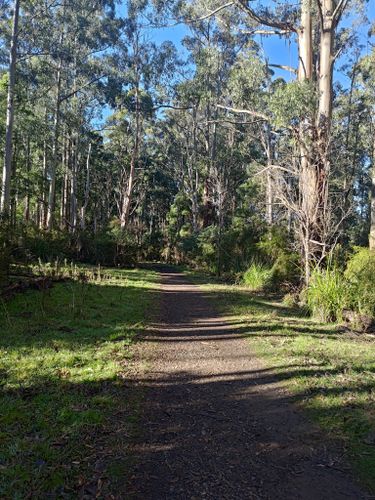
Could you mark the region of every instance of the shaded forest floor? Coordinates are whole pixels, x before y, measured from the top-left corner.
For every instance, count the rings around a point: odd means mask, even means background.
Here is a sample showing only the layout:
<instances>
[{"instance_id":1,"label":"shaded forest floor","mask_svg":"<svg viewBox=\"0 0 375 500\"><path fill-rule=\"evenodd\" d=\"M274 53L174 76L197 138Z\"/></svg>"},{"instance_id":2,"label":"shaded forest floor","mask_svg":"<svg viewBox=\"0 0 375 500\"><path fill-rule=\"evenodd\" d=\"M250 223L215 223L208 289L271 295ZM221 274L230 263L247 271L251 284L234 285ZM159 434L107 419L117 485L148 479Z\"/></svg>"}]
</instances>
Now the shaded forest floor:
<instances>
[{"instance_id":1,"label":"shaded forest floor","mask_svg":"<svg viewBox=\"0 0 375 500\"><path fill-rule=\"evenodd\" d=\"M129 456L126 444L135 429L142 392L130 390L127 382L129 374L144 370L143 361L136 358L131 349L135 339L141 335L145 327L145 318L157 302L157 274L147 270L106 270L106 277L87 282L68 280L41 291L30 290L16 295L12 300L0 302L0 498L71 498L100 496L111 477L119 474L118 458L121 457L121 471L128 467Z\"/></svg>"},{"instance_id":2,"label":"shaded forest floor","mask_svg":"<svg viewBox=\"0 0 375 500\"><path fill-rule=\"evenodd\" d=\"M359 489L351 475L347 456L364 485L375 491L375 374L375 340L369 335L356 336L344 333L336 327L318 324L276 301L249 293L246 289L208 282L208 278L190 275L191 284L184 275L163 269L161 287L158 274L153 269L106 271L106 278L78 282L69 280L42 291L27 291L0 305L0 497L5 498L221 498L284 498L302 499L371 498Z\"/></svg>"}]
</instances>

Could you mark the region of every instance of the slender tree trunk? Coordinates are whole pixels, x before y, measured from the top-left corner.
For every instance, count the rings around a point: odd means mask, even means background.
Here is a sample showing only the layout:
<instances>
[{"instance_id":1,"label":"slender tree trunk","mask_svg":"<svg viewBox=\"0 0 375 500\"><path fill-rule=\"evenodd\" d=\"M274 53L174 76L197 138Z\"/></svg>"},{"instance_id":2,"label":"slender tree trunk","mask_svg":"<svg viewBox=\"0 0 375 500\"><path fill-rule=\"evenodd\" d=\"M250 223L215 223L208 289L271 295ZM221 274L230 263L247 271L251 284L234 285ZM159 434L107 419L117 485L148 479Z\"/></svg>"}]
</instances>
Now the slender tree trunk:
<instances>
[{"instance_id":1,"label":"slender tree trunk","mask_svg":"<svg viewBox=\"0 0 375 500\"><path fill-rule=\"evenodd\" d=\"M370 223L369 240L369 244L370 250L375 250L375 126L374 128L373 146L372 157L371 183L370 202ZM375 125L375 121L374 124Z\"/></svg>"},{"instance_id":2,"label":"slender tree trunk","mask_svg":"<svg viewBox=\"0 0 375 500\"><path fill-rule=\"evenodd\" d=\"M85 230L86 226L86 212L89 200L90 190L90 162L91 156L92 144L90 143L89 145L86 163L86 179L84 196L84 200L81 209L81 230Z\"/></svg>"},{"instance_id":3,"label":"slender tree trunk","mask_svg":"<svg viewBox=\"0 0 375 500\"><path fill-rule=\"evenodd\" d=\"M273 226L274 216L274 187L273 168L275 157L274 144L273 144L270 126L266 123L264 134L263 144L265 149L267 159L266 188L266 220L269 226Z\"/></svg>"},{"instance_id":4,"label":"slender tree trunk","mask_svg":"<svg viewBox=\"0 0 375 500\"><path fill-rule=\"evenodd\" d=\"M128 223L129 217L136 172L136 166L139 154L140 137L141 119L140 112L139 89L139 83L137 83L136 92L136 113L135 136L135 141L133 149L131 156L129 177L125 193L123 198L120 222L121 229L124 230Z\"/></svg>"},{"instance_id":5,"label":"slender tree trunk","mask_svg":"<svg viewBox=\"0 0 375 500\"><path fill-rule=\"evenodd\" d=\"M196 234L198 231L199 207L198 200L198 195L199 177L197 161L197 150L198 146L197 141L197 110L195 106L192 113L193 119L193 153L188 160L190 164L189 172L190 178L192 210L192 222L193 232Z\"/></svg>"},{"instance_id":6,"label":"slender tree trunk","mask_svg":"<svg viewBox=\"0 0 375 500\"><path fill-rule=\"evenodd\" d=\"M56 96L55 109L54 126L53 139L52 154L50 174L49 194L48 198L47 221L47 226L48 230L51 230L53 226L53 221L55 209L56 197L56 175L58 160L58 141L59 137L60 115L61 93L61 87L62 77L61 73L62 67L62 60L60 59L59 65L57 71Z\"/></svg>"},{"instance_id":7,"label":"slender tree trunk","mask_svg":"<svg viewBox=\"0 0 375 500\"><path fill-rule=\"evenodd\" d=\"M20 4L20 0L15 0L14 4L13 21L11 43L10 53L9 76L7 102L6 131L3 170L1 199L0 208L0 212L5 215L9 213L10 207L10 191L12 168L12 143L13 135L14 113L14 100L16 73L18 34L18 28Z\"/></svg>"},{"instance_id":8,"label":"slender tree trunk","mask_svg":"<svg viewBox=\"0 0 375 500\"><path fill-rule=\"evenodd\" d=\"M30 172L30 137L27 137L26 148L26 184L25 189L26 187L25 205L24 214L24 218L26 222L29 222L30 218L30 178L29 180Z\"/></svg>"},{"instance_id":9,"label":"slender tree trunk","mask_svg":"<svg viewBox=\"0 0 375 500\"><path fill-rule=\"evenodd\" d=\"M299 132L300 162L300 174L299 181L300 185L302 216L300 232L302 240L301 244L303 252L306 285L309 281L310 275L310 264L311 252L310 248L311 230L316 211L316 172L311 153L312 141L312 125L311 121L308 117L301 123ZM313 52L312 45L312 29L311 0L302 0L301 11L301 24L298 33L299 58L298 75L299 82L311 81L312 77Z\"/></svg>"},{"instance_id":10,"label":"slender tree trunk","mask_svg":"<svg viewBox=\"0 0 375 500\"><path fill-rule=\"evenodd\" d=\"M77 228L77 180L78 158L78 133L76 133L73 143L73 148L74 148L72 157L71 178L71 186L70 207L70 228L72 233L75 233Z\"/></svg>"},{"instance_id":11,"label":"slender tree trunk","mask_svg":"<svg viewBox=\"0 0 375 500\"><path fill-rule=\"evenodd\" d=\"M47 142L48 141L44 140L43 145L43 176L42 185L41 208L41 212L40 227L41 229L46 228L47 216L47 211L48 201L47 192L48 170L48 155L47 153L48 149Z\"/></svg>"},{"instance_id":12,"label":"slender tree trunk","mask_svg":"<svg viewBox=\"0 0 375 500\"><path fill-rule=\"evenodd\" d=\"M67 175L66 154L66 140L64 137L62 155L61 159L64 172L63 178L63 182L61 188L61 194L60 213L60 228L64 230L64 224L65 202L65 184Z\"/></svg>"}]
</instances>

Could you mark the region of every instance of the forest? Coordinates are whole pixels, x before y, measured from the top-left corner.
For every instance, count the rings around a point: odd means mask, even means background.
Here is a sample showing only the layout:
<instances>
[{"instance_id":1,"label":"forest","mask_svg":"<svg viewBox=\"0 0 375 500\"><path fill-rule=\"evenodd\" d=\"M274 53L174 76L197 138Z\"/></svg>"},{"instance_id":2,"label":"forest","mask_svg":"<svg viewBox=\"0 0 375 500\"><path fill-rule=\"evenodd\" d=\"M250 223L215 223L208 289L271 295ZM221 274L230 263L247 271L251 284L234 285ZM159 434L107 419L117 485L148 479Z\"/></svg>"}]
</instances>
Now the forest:
<instances>
[{"instance_id":1,"label":"forest","mask_svg":"<svg viewBox=\"0 0 375 500\"><path fill-rule=\"evenodd\" d=\"M372 498L331 475L351 469L364 487L375 493L375 88L375 4L369 0L0 0L0 152L3 162L0 197L0 401L0 497L5 498L233 498ZM221 361L200 367L197 340L209 359L212 353L205 345L212 334L223 355L244 356L242 339L224 346L238 335L249 336L251 352L282 380L305 413L345 447L345 465L317 454L323 477L301 473L301 485L313 480L322 485L308 497L302 486L298 496L274 475L275 490L247 484L239 466L232 479L223 473L221 483L192 476L174 486L174 463L187 454L187 475L200 454L211 452L206 465L213 475L227 467L225 460L210 463L219 449L211 441L194 452L170 441L169 461L157 450L158 443L145 433L144 443L155 446L153 458L140 458L135 437L147 428L142 411L164 420L186 386L197 422L222 395L222 386L203 388L189 379L205 372L233 376ZM150 376L143 366L154 341L167 361L150 362ZM276 470L272 460L295 472L297 465L276 452L267 467ZM223 399L212 425L235 414ZM245 461L259 453L250 445L238 452ZM149 460L152 464L133 474L130 455L136 463ZM255 404L258 419L267 418L263 401ZM266 388L262 396L275 404L279 396ZM231 331L218 321L222 315L233 318ZM264 463L256 462L257 478L265 477ZM189 420L175 417L176 426L189 428ZM155 391L155 406L148 406L148 390ZM186 355L171 346L185 340ZM336 492L339 482L349 493L345 497ZM239 430L229 426L226 433L235 439ZM228 438L223 438L226 451L231 454ZM175 394L159 388L173 385ZM174 333L169 344L165 344L168 331ZM173 479L159 482L152 475ZM232 372L243 369L233 361ZM250 410L245 404L239 417ZM285 429L293 424L289 414Z\"/></svg>"}]
</instances>

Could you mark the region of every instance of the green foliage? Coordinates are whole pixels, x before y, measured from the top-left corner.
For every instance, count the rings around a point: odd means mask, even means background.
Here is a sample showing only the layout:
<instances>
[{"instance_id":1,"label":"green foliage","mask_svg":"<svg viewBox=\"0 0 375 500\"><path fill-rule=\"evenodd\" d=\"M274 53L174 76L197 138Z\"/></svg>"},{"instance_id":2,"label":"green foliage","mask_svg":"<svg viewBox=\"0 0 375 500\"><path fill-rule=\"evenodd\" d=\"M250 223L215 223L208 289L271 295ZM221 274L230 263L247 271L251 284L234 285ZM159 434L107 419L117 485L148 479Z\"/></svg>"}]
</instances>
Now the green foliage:
<instances>
[{"instance_id":1,"label":"green foliage","mask_svg":"<svg viewBox=\"0 0 375 500\"><path fill-rule=\"evenodd\" d=\"M286 253L281 253L274 263L272 267L272 279L274 286L281 285L288 286L298 284L300 280L300 256L296 253L292 252L288 254Z\"/></svg>"},{"instance_id":2,"label":"green foliage","mask_svg":"<svg viewBox=\"0 0 375 500\"><path fill-rule=\"evenodd\" d=\"M282 302L284 306L291 308L295 308L298 306L299 300L298 294L297 294L289 292L288 293L284 295Z\"/></svg>"},{"instance_id":3,"label":"green foliage","mask_svg":"<svg viewBox=\"0 0 375 500\"><path fill-rule=\"evenodd\" d=\"M313 316L323 322L340 320L345 301L345 282L341 273L336 267L328 267L327 269L317 268L313 271L306 293L307 305Z\"/></svg>"},{"instance_id":4,"label":"green foliage","mask_svg":"<svg viewBox=\"0 0 375 500\"><path fill-rule=\"evenodd\" d=\"M279 84L271 96L269 105L274 117L274 123L277 128L281 128L296 124L300 121L308 117L313 115L313 111L316 106L316 92L312 83L307 81L304 82L292 81L291 82Z\"/></svg>"},{"instance_id":5,"label":"green foliage","mask_svg":"<svg viewBox=\"0 0 375 500\"><path fill-rule=\"evenodd\" d=\"M273 226L261 236L259 243L257 245L257 249L260 253L260 256L265 263L272 267L272 282L274 287L281 285L297 284L300 279L300 259L299 255L291 250L291 241L290 236L286 230L282 227Z\"/></svg>"},{"instance_id":6,"label":"green foliage","mask_svg":"<svg viewBox=\"0 0 375 500\"><path fill-rule=\"evenodd\" d=\"M110 266L133 266L136 261L139 250L135 237L130 230L121 230L118 220L114 219L108 227L94 234L84 231L77 232L73 235L61 230L45 231L31 225L21 228L12 235L12 253L15 258L22 261L34 262L39 259L44 262L52 261L75 260L92 264L100 264Z\"/></svg>"},{"instance_id":7,"label":"green foliage","mask_svg":"<svg viewBox=\"0 0 375 500\"><path fill-rule=\"evenodd\" d=\"M346 292L346 306L359 313L368 315L375 319L375 252L371 251L367 248L357 248L355 252L348 262L346 271L344 275L347 283Z\"/></svg>"},{"instance_id":8,"label":"green foliage","mask_svg":"<svg viewBox=\"0 0 375 500\"><path fill-rule=\"evenodd\" d=\"M21 233L21 244L18 248L18 256L28 260L35 260L40 259L44 261L53 261L57 259L73 259L75 256L74 248L71 244L71 240L70 235L66 232L57 230L49 231L43 231L35 226L29 225Z\"/></svg>"},{"instance_id":9,"label":"green foliage","mask_svg":"<svg viewBox=\"0 0 375 500\"><path fill-rule=\"evenodd\" d=\"M271 285L272 281L272 270L264 265L259 263L253 262L244 274L243 277L243 282L250 290L255 291L260 291L265 289Z\"/></svg>"},{"instance_id":10,"label":"green foliage","mask_svg":"<svg viewBox=\"0 0 375 500\"><path fill-rule=\"evenodd\" d=\"M309 286L306 292L307 302L308 306L314 317L318 318L322 321L335 321L341 319L343 309L347 308L359 314L375 318L375 290L374 286L375 266L375 253L367 248L357 248L355 252L349 259L344 275L336 265L331 265L326 269L317 269L313 272Z\"/></svg>"}]
</instances>

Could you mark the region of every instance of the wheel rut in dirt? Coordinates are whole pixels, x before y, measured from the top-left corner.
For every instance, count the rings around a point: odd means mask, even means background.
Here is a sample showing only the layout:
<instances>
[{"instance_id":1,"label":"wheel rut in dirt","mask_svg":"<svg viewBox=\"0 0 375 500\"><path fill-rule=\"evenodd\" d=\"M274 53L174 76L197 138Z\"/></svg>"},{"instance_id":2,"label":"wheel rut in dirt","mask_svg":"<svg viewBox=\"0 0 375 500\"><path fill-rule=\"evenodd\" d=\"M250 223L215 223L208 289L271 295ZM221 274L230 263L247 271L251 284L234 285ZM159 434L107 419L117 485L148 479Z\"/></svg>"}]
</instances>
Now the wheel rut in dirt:
<instances>
[{"instance_id":1,"label":"wheel rut in dirt","mask_svg":"<svg viewBox=\"0 0 375 500\"><path fill-rule=\"evenodd\" d=\"M365 499L365 495L356 484L341 456L344 452L334 443L328 443L323 433L310 423L292 403L290 394L281 386L272 370L266 368L251 352L248 342L243 336L247 329L242 325L217 314L207 292L188 282L183 274L163 269L161 273L162 290L160 319L146 337L144 346L151 364L151 369L137 381L146 391L141 420L141 434L134 446L136 465L128 493L131 498L144 499L301 499L306 500Z\"/></svg>"}]
</instances>

